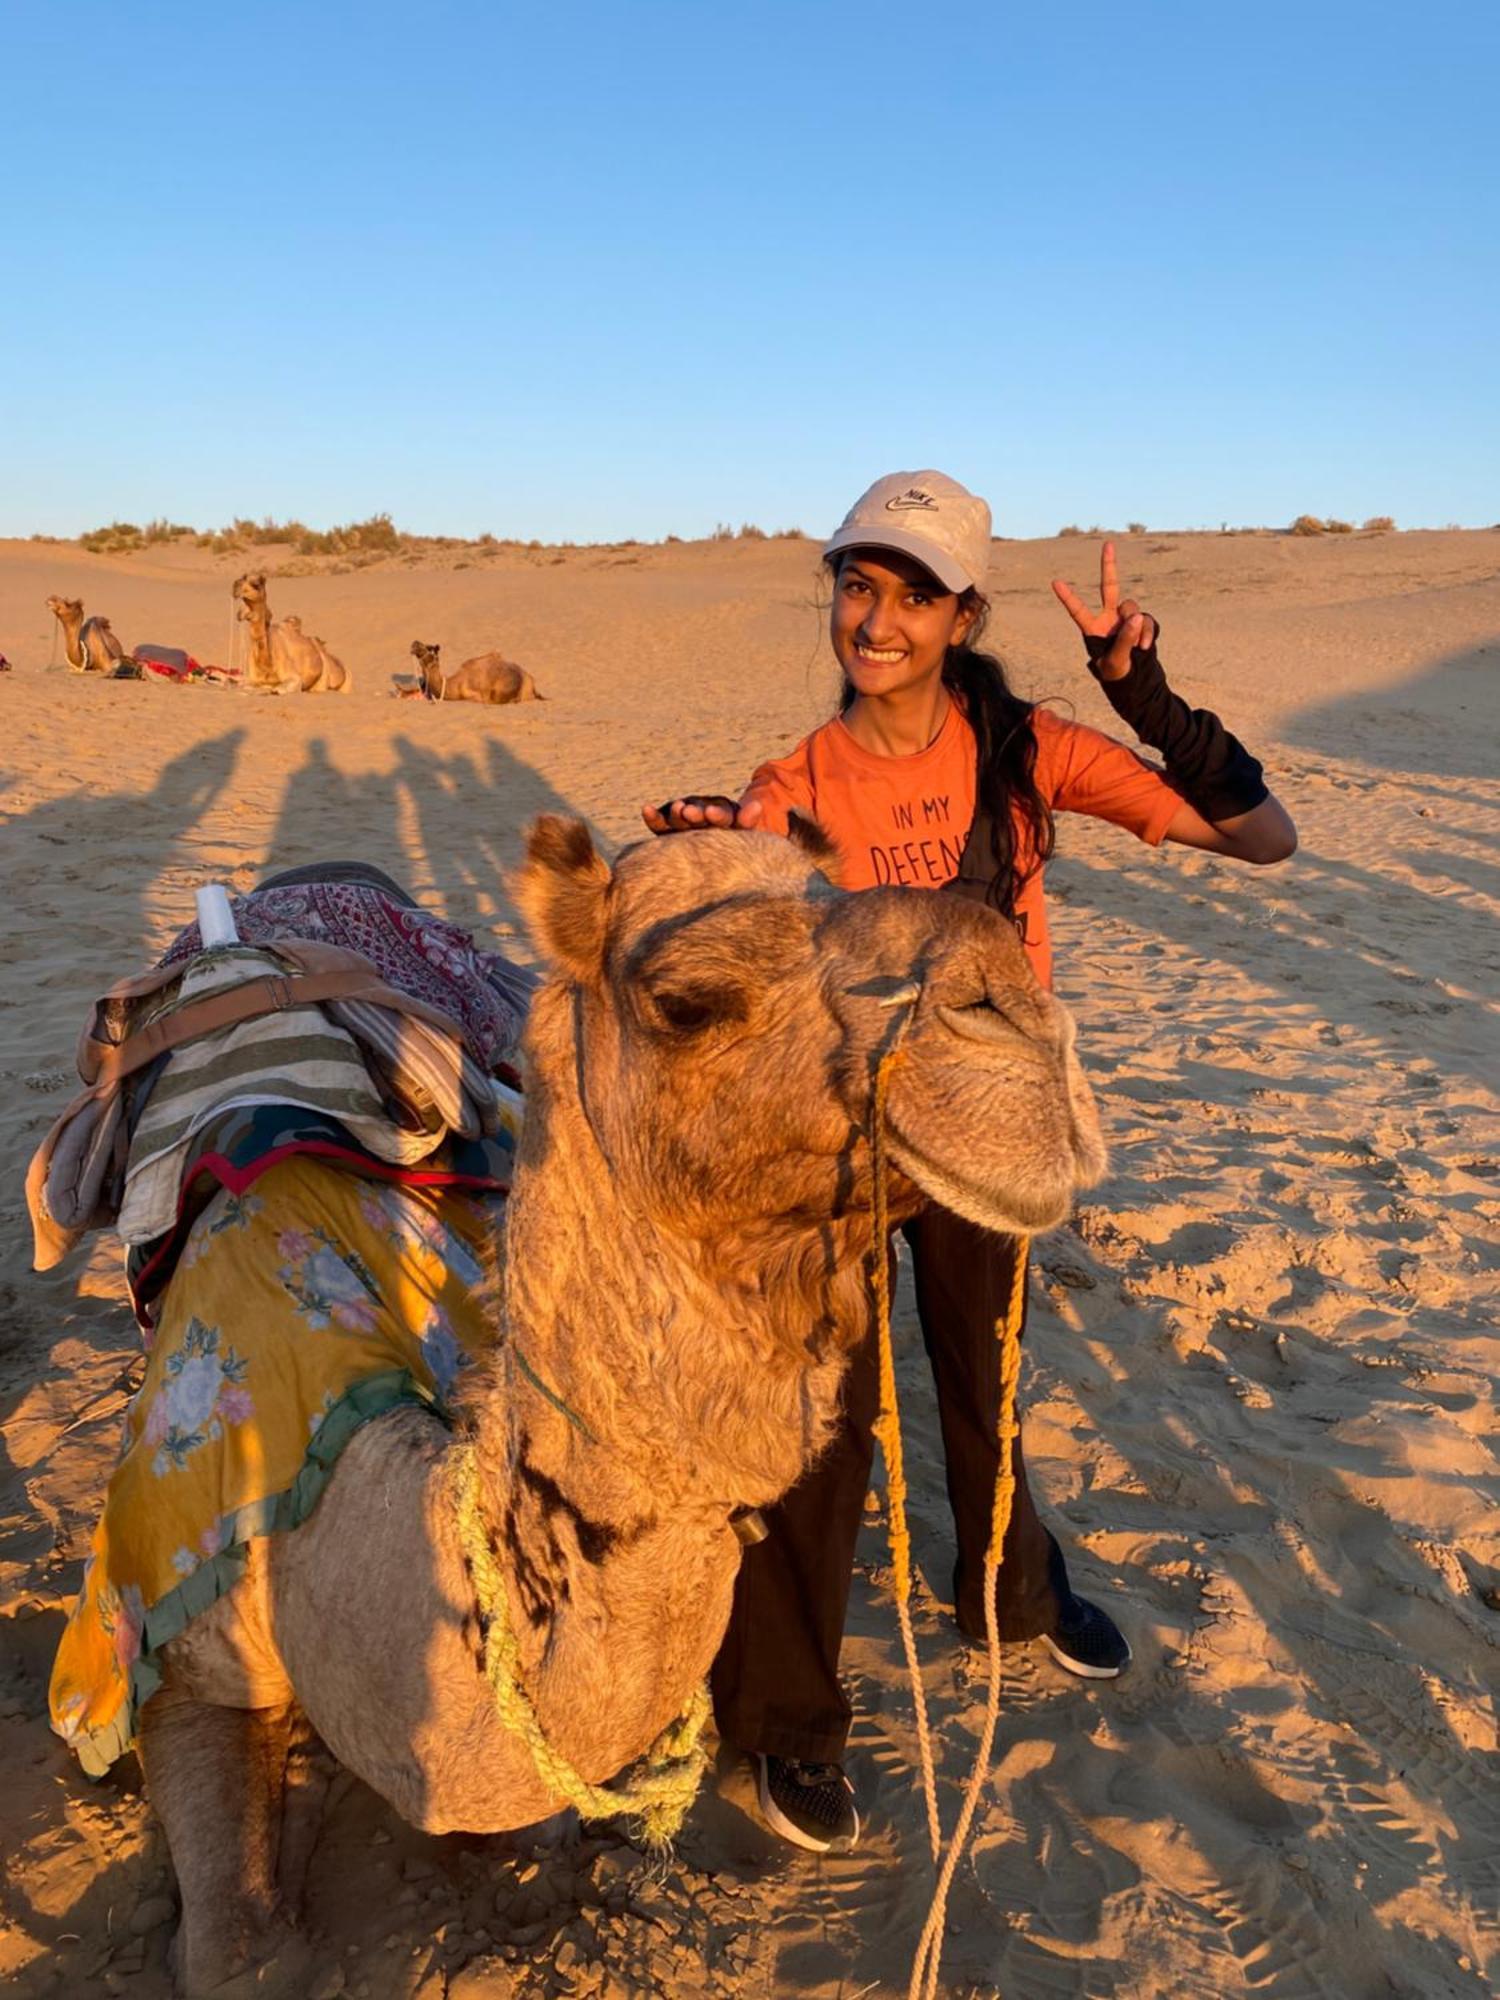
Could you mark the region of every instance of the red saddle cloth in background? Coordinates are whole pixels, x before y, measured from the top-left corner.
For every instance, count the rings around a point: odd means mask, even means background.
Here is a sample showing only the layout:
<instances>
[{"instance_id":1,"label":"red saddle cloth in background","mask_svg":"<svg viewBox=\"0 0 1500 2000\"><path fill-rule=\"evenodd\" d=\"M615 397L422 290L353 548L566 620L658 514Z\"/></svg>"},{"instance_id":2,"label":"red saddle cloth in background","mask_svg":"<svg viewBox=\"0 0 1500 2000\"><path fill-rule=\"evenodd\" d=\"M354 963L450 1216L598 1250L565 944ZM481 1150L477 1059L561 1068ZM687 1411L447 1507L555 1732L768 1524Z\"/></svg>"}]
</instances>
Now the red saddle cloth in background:
<instances>
[{"instance_id":1,"label":"red saddle cloth in background","mask_svg":"<svg viewBox=\"0 0 1500 2000\"><path fill-rule=\"evenodd\" d=\"M199 662L182 649L147 642L137 645L133 651L131 658L145 670L169 680L182 681L202 672Z\"/></svg>"}]
</instances>

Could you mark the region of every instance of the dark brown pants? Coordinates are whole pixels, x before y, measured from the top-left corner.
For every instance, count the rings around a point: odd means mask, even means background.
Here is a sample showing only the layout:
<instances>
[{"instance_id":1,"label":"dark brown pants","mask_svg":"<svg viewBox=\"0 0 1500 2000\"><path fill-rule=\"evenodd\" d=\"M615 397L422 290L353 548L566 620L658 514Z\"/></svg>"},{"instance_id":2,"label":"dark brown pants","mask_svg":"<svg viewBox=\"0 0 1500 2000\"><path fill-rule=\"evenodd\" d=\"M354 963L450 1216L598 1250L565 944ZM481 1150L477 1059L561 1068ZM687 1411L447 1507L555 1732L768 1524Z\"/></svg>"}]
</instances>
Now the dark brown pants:
<instances>
[{"instance_id":1,"label":"dark brown pants","mask_svg":"<svg viewBox=\"0 0 1500 2000\"><path fill-rule=\"evenodd\" d=\"M850 1365L838 1429L820 1461L776 1507L765 1510L768 1539L747 1549L738 1577L731 1621L712 1671L712 1690L719 1733L739 1749L817 1761L841 1760L852 1713L837 1672L855 1551L873 1455L873 1423L878 1410L878 1358L873 1330ZM974 1638L984 1635L982 1579L998 1464L999 1343L993 1327L1008 1306L1018 1240L991 1234L941 1209L930 1208L908 1227L920 1324L937 1391L949 1499L956 1530L955 1602L958 1624ZM1001 1637L1015 1643L1052 1628L1069 1590L1062 1550L1036 1514L1019 1441L1014 1448L1016 1493L996 1594Z\"/></svg>"}]
</instances>

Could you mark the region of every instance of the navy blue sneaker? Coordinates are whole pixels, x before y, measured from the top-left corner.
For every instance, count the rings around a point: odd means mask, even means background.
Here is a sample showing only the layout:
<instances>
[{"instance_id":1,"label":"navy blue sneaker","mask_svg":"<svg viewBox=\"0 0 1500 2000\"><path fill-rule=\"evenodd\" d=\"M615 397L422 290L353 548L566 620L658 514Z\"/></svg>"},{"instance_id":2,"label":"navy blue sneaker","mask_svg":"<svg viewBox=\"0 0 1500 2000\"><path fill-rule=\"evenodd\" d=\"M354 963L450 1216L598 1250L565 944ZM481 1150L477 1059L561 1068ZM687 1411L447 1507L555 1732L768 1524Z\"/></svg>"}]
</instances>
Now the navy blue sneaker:
<instances>
[{"instance_id":1,"label":"navy blue sneaker","mask_svg":"<svg viewBox=\"0 0 1500 2000\"><path fill-rule=\"evenodd\" d=\"M1070 1593L1054 1631L1041 1635L1056 1662L1068 1671L1083 1678L1100 1680L1118 1677L1131 1662L1131 1651L1122 1633L1102 1608Z\"/></svg>"},{"instance_id":2,"label":"navy blue sneaker","mask_svg":"<svg viewBox=\"0 0 1500 2000\"><path fill-rule=\"evenodd\" d=\"M853 1788L841 1765L835 1762L815 1763L759 1753L759 1803L768 1826L782 1838L803 1849L818 1853L850 1851L858 1842L860 1826Z\"/></svg>"}]
</instances>

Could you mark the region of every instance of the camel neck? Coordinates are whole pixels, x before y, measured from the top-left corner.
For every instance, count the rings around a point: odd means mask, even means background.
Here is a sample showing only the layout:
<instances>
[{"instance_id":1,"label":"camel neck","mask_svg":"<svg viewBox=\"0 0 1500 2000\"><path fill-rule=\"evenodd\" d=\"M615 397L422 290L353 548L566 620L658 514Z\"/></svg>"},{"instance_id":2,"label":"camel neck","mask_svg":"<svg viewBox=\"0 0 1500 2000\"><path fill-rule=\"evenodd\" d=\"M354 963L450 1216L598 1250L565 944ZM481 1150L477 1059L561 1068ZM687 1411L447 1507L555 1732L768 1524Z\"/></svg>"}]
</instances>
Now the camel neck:
<instances>
[{"instance_id":1,"label":"camel neck","mask_svg":"<svg viewBox=\"0 0 1500 2000\"><path fill-rule=\"evenodd\" d=\"M504 1318L514 1396L506 1415L508 1461L528 1458L564 1492L587 1492L590 1515L620 1532L671 1509L684 1509L724 1521L733 1507L768 1503L793 1483L822 1441L834 1413L843 1366L841 1352L810 1352L815 1326L859 1324L864 1274L854 1234L763 1226L752 1246L713 1245L677 1233L632 1201L585 1111L572 1054L534 1079L508 1219Z\"/></svg>"},{"instance_id":2,"label":"camel neck","mask_svg":"<svg viewBox=\"0 0 1500 2000\"><path fill-rule=\"evenodd\" d=\"M268 604L263 601L246 605L245 612L253 673L269 674L271 662L270 633L271 623Z\"/></svg>"}]
</instances>

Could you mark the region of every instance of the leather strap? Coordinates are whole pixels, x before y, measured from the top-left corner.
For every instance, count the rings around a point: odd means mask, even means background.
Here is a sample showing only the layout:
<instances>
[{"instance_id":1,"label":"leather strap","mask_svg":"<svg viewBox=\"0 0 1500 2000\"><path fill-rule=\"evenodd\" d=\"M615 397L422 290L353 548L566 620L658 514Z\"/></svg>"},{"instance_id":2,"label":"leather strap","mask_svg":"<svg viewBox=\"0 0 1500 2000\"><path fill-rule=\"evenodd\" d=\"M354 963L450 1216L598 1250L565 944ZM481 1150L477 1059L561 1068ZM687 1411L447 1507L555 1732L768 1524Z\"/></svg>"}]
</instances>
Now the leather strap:
<instances>
[{"instance_id":1,"label":"leather strap","mask_svg":"<svg viewBox=\"0 0 1500 2000\"><path fill-rule=\"evenodd\" d=\"M349 968L316 973L261 976L178 1007L117 1044L90 1039L86 1048L90 1084L111 1082L133 1073L181 1044L270 1013L335 1000L361 1000L418 1016L456 1035L461 1032L455 1020L384 984L373 971Z\"/></svg>"}]
</instances>

